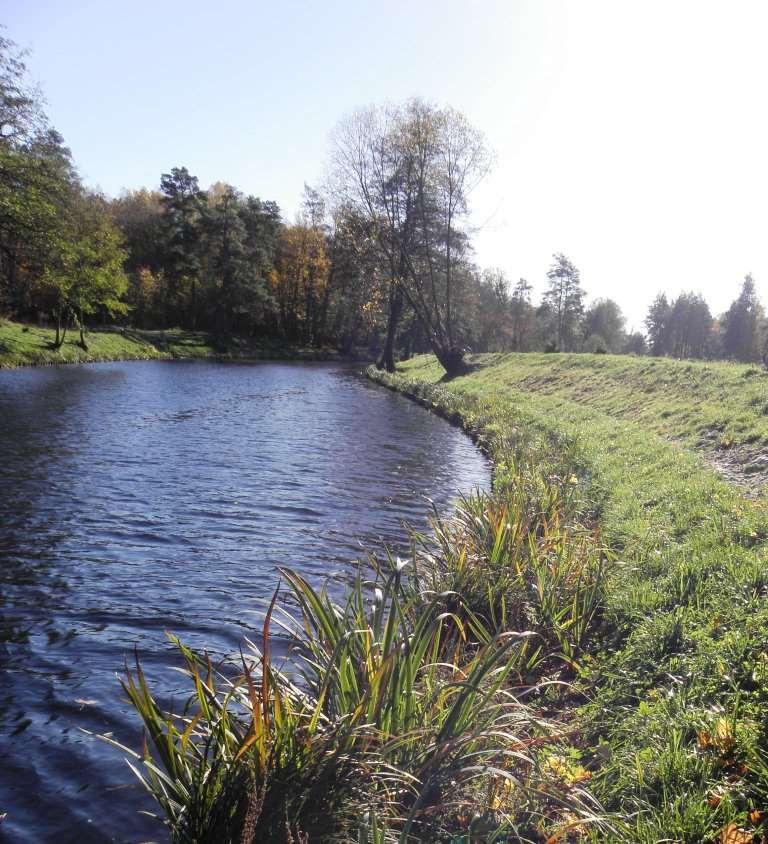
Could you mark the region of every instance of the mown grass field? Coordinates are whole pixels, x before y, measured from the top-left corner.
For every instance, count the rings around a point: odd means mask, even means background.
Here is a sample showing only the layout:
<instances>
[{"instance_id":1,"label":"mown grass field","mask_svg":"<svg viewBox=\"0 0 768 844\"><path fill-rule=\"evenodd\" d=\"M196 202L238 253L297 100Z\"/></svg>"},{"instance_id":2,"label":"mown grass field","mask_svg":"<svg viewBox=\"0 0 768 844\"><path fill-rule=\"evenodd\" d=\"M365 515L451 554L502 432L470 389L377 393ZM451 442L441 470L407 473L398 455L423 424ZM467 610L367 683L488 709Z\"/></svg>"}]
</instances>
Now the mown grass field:
<instances>
[{"instance_id":1,"label":"mown grass field","mask_svg":"<svg viewBox=\"0 0 768 844\"><path fill-rule=\"evenodd\" d=\"M132 329L96 330L86 332L86 350L80 346L78 332L70 329L61 348L54 348L55 331L50 329L3 320L0 324L0 368L21 366L95 362L119 360L186 359L220 359L224 360L275 359L297 360L332 359L338 356L333 348L307 348L270 340L233 337L221 338L207 332L175 329L153 331Z\"/></svg>"},{"instance_id":2,"label":"mown grass field","mask_svg":"<svg viewBox=\"0 0 768 844\"><path fill-rule=\"evenodd\" d=\"M474 430L496 458L497 485L504 485L509 445L524 431L536 431L570 455L568 470L577 479L582 501L608 551L602 606L572 684L574 692L566 718L573 735L560 754L588 770L589 787L607 814L625 825L617 840L644 842L747 842L768 840L768 512L763 495L749 495L714 471L708 463L712 454L739 448L758 450L767 437L768 375L755 367L592 355L486 355L471 359L474 370L445 384L442 370L431 357L419 357L401 365L397 375L376 377Z\"/></svg>"}]
</instances>

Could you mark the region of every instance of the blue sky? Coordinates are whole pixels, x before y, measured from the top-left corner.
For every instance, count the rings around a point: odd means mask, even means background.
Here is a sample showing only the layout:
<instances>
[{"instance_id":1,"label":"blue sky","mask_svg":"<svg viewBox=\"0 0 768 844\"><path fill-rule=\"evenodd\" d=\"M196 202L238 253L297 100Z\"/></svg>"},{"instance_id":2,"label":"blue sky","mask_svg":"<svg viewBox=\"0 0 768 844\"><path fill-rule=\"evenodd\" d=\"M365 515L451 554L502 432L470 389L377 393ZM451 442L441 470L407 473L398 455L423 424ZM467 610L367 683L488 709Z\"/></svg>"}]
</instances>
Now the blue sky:
<instances>
[{"instance_id":1,"label":"blue sky","mask_svg":"<svg viewBox=\"0 0 768 844\"><path fill-rule=\"evenodd\" d=\"M65 136L85 181L115 196L124 187L157 186L161 172L186 165L205 186L219 179L280 204L289 219L295 213L304 183L322 179L330 131L342 116L360 106L417 95L459 108L485 133L498 158L496 168L474 198L477 259L481 265L503 267L513 281L523 275L541 289L552 252L565 251L579 267L589 294L616 298L637 327L656 291L700 290L718 312L735 296L743 274L751 270L768 300L768 229L763 199L768 193L768 124L764 100L768 58L763 43L768 26L768 9L760 2L561 0L421 0L306 2L137 0L133 2L6 0L2 18L8 36L33 51L27 64L45 91L51 121Z\"/></svg>"}]
</instances>

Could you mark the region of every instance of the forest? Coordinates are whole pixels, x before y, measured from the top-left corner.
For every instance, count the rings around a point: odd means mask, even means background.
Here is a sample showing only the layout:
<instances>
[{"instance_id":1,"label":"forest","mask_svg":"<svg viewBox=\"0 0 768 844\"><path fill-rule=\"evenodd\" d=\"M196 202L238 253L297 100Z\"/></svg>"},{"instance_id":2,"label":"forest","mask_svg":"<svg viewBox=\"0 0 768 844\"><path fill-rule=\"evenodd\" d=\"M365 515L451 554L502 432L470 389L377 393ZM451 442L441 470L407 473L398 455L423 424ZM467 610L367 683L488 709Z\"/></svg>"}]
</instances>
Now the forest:
<instances>
[{"instance_id":1,"label":"forest","mask_svg":"<svg viewBox=\"0 0 768 844\"><path fill-rule=\"evenodd\" d=\"M460 368L466 351L581 351L760 361L765 353L766 320L750 274L734 287L734 301L725 313L714 316L705 300L693 291L671 298L660 292L648 309L644 332L628 332L620 306L610 298L589 301L577 267L565 254L554 254L541 300L533 301L534 286L527 279L512 280L500 269L476 266L468 204L472 189L489 173L493 160L483 136L459 112L416 100L398 106L366 109L341 122L332 135L328 175L320 187L305 186L302 208L294 221L285 220L276 201L249 195L221 181L205 189L185 166L170 167L155 187L129 190L114 199L85 187L62 136L47 120L42 94L29 80L24 54L10 39L0 37L0 316L55 328L57 346L73 328L87 347L87 325L207 330L218 336L264 337L309 346L334 345L343 353L364 349L391 372L397 359L432 350L448 371Z\"/></svg>"}]
</instances>

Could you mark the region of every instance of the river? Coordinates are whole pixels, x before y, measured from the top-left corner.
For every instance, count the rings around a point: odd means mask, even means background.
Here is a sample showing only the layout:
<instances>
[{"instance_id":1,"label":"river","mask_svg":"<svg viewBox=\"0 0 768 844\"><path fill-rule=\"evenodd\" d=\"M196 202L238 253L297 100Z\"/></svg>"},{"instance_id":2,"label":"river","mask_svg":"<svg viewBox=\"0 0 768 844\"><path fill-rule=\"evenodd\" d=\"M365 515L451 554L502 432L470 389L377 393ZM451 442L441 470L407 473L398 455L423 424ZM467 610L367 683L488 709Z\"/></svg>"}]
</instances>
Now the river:
<instances>
[{"instance_id":1,"label":"river","mask_svg":"<svg viewBox=\"0 0 768 844\"><path fill-rule=\"evenodd\" d=\"M403 520L422 528L429 509L425 496L444 512L458 493L489 485L489 466L464 434L402 397L367 382L355 368L336 364L238 364L145 362L0 371L0 811L8 814L0 829L0 842L135 842L167 840L162 826L138 812L155 805L136 783L119 751L82 731L109 733L133 748L140 743L139 721L124 699L116 677L136 646L151 678L166 690L173 690L172 652L164 631L176 632L186 643L224 656L258 628L258 611L276 583L276 565L292 566L318 583L327 578L340 591L364 550L401 541Z\"/></svg>"}]
</instances>

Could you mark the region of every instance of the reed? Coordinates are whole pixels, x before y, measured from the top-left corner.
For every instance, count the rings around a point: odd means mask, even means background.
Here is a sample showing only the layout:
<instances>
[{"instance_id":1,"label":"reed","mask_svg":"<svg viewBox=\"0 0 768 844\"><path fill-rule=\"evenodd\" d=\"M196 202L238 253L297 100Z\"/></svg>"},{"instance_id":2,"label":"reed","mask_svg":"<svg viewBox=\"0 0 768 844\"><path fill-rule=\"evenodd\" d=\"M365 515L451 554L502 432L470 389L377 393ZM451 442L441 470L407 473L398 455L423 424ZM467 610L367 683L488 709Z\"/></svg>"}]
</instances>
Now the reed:
<instances>
[{"instance_id":1,"label":"reed","mask_svg":"<svg viewBox=\"0 0 768 844\"><path fill-rule=\"evenodd\" d=\"M122 683L144 726L146 741L131 763L153 797L176 842L325 841L554 841L572 829L608 828L597 804L579 778L563 779L550 760L569 729L545 713L553 687L565 692L601 607L604 553L596 531L583 523L581 505L570 477L526 456L530 443L518 442L498 476L495 492L464 497L449 518L434 517L428 534L411 534L411 552L405 560L385 554L365 561L342 600L286 567L267 611L259 643L246 642L239 657L217 666L174 639L191 692L180 713L165 710L149 687L138 659ZM271 650L276 634L289 641L288 655L277 661Z\"/></svg>"}]
</instances>

